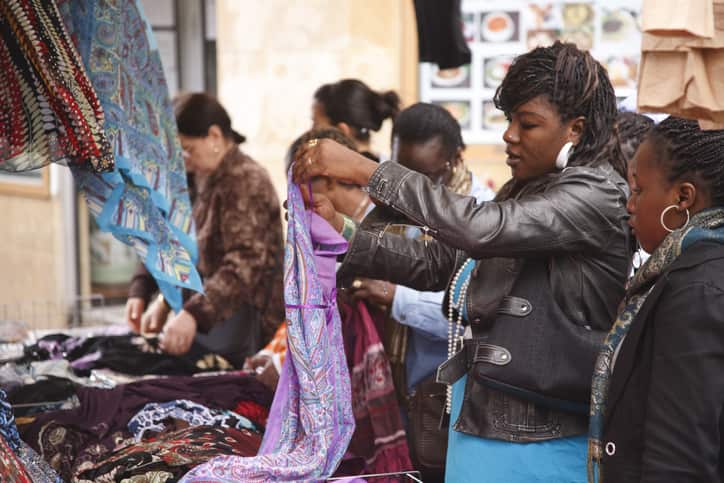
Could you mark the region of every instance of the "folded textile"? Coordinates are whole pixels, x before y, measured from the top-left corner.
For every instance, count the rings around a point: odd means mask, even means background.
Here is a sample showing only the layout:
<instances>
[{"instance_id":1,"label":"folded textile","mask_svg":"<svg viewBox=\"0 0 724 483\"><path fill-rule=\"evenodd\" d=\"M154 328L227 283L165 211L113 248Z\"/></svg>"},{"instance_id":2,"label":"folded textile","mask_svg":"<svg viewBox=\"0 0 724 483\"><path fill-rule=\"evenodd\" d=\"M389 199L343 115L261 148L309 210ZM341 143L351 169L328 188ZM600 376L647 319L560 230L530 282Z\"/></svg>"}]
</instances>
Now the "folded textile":
<instances>
[{"instance_id":1,"label":"folded textile","mask_svg":"<svg viewBox=\"0 0 724 483\"><path fill-rule=\"evenodd\" d=\"M251 376L232 374L200 377L186 377L174 376L140 381L107 389L81 387L76 390L81 405L75 409L39 414L32 422L18 427L23 439L47 461L66 480L107 453L134 440L127 428L129 421L148 403L186 399L213 409L232 409L242 400L253 401L268 407L271 403L272 395L268 388Z\"/></svg>"},{"instance_id":2,"label":"folded textile","mask_svg":"<svg viewBox=\"0 0 724 483\"><path fill-rule=\"evenodd\" d=\"M15 422L15 418L11 407L4 392L0 390L0 481L18 483L62 483L60 477L30 448L20 438Z\"/></svg>"},{"instance_id":3,"label":"folded textile","mask_svg":"<svg viewBox=\"0 0 724 483\"><path fill-rule=\"evenodd\" d=\"M103 111L92 87L80 58L64 27L54 0L3 0L0 4L0 99L4 100L0 113L0 171L20 172L39 168L52 162L70 165L93 171L103 172L113 168L113 154L103 129L104 119Z\"/></svg>"},{"instance_id":4,"label":"folded textile","mask_svg":"<svg viewBox=\"0 0 724 483\"><path fill-rule=\"evenodd\" d=\"M164 403L148 403L137 413L131 419L128 424L128 429L133 435L137 442L152 437L154 433L166 432L168 420L181 420L191 426L206 426L223 427L239 429L246 429L254 432L258 432L257 428L251 421L235 412L229 410L211 409L191 401L181 399Z\"/></svg>"},{"instance_id":5,"label":"folded textile","mask_svg":"<svg viewBox=\"0 0 724 483\"><path fill-rule=\"evenodd\" d=\"M143 13L140 0L117 2L100 2L92 0L57 0L63 21L80 55L91 83L105 114L104 130L112 147L116 165L113 171L102 175L79 169L72 169L77 187L84 194L88 208L101 230L110 232L119 240L133 247L157 282L167 301L176 312L182 305L181 288L202 291L201 280L194 265L197 253L186 175L172 107L158 49L155 44L150 26Z\"/></svg>"},{"instance_id":6,"label":"folded textile","mask_svg":"<svg viewBox=\"0 0 724 483\"><path fill-rule=\"evenodd\" d=\"M235 369L227 360L217 354L209 353L200 344L194 343L186 354L179 356L170 355L162 351L158 345L158 338L130 334L113 336L74 337L63 334L49 334L26 348L26 354L22 362L32 360L67 359L77 374L84 375L94 369L109 369L126 374L135 375L153 374L160 375L189 375L202 372L213 372Z\"/></svg>"},{"instance_id":7,"label":"folded textile","mask_svg":"<svg viewBox=\"0 0 724 483\"><path fill-rule=\"evenodd\" d=\"M80 472L73 481L78 483L127 481L136 482L175 482L192 468L214 457L222 455L252 456L257 453L262 437L257 433L243 429L197 426L166 434L158 438L122 447L98 460L95 465Z\"/></svg>"}]
</instances>

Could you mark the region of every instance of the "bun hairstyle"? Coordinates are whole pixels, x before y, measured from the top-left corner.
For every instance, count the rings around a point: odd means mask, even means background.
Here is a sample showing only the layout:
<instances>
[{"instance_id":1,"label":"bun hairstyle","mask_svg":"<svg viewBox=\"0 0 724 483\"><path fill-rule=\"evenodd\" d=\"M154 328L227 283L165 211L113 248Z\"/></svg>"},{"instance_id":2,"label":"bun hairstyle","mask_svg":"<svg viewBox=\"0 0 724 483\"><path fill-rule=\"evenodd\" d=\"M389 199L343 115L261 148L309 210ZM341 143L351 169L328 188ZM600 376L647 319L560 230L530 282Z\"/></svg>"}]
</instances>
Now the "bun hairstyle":
<instances>
[{"instance_id":1,"label":"bun hairstyle","mask_svg":"<svg viewBox=\"0 0 724 483\"><path fill-rule=\"evenodd\" d=\"M370 131L379 131L384 121L395 117L399 111L400 99L397 93L393 91L379 92L374 91L361 81L356 79L345 79L334 83L326 84L317 89L313 98L320 104L326 115L334 125L344 123L350 126L356 139L365 142L370 139Z\"/></svg>"},{"instance_id":2,"label":"bun hairstyle","mask_svg":"<svg viewBox=\"0 0 724 483\"><path fill-rule=\"evenodd\" d=\"M604 67L587 52L579 49L573 44L556 41L551 47L539 47L517 57L496 92L494 99L495 105L508 116L519 106L539 96L543 96L557 108L562 122L581 116L585 118L585 126L579 143L574 149L568 166L595 165L607 162L625 179L626 175L626 163L619 146L615 123L618 112L614 90Z\"/></svg>"},{"instance_id":3,"label":"bun hairstyle","mask_svg":"<svg viewBox=\"0 0 724 483\"><path fill-rule=\"evenodd\" d=\"M653 127L646 138L657 151L658 158L667 171L669 181L685 180L693 183L710 197L712 206L724 206L724 130L702 130L697 121L674 117L670 117Z\"/></svg>"},{"instance_id":4,"label":"bun hairstyle","mask_svg":"<svg viewBox=\"0 0 724 483\"><path fill-rule=\"evenodd\" d=\"M214 96L200 92L183 95L176 98L173 103L179 134L192 137L207 137L210 126L215 125L221 129L223 135L237 144L241 144L247 140L244 136L231 128L231 121L227 112Z\"/></svg>"}]
</instances>

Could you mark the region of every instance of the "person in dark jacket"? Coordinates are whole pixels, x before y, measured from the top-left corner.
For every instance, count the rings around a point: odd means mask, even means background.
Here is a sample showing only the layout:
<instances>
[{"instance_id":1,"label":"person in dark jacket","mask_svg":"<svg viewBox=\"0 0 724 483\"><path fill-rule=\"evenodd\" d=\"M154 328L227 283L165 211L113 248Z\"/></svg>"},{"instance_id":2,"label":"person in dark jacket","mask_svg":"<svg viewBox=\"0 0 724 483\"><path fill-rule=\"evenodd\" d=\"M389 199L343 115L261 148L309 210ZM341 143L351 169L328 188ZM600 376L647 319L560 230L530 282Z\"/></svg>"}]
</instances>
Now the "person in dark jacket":
<instances>
[{"instance_id":1,"label":"person in dark jacket","mask_svg":"<svg viewBox=\"0 0 724 483\"><path fill-rule=\"evenodd\" d=\"M380 278L421 290L449 290L443 306L448 319L449 359L438 371L438 380L455 384L451 406L451 426L446 475L447 481L564 483L585 481L587 415L594 362L623 295L631 258L625 205L627 197L626 169L614 127L617 114L615 95L606 71L591 55L570 44L557 43L517 57L497 92L494 100L510 121L504 136L512 177L493 201L478 203L473 198L455 194L397 163L375 164L328 140L310 142L298 151L294 168L298 182L320 174L366 186L378 206L355 231L339 274ZM410 240L384 231L394 217L419 226L434 239ZM321 213L328 209L315 199L313 208ZM460 348L461 324L467 324Z\"/></svg>"},{"instance_id":2,"label":"person in dark jacket","mask_svg":"<svg viewBox=\"0 0 724 483\"><path fill-rule=\"evenodd\" d=\"M653 129L636 153L628 209L631 215L630 222L641 245L651 256L631 281L616 323L606 339L597 363L593 383L591 411L589 481L616 483L723 482L722 435L724 431L724 227L724 130L703 131L696 121L668 118Z\"/></svg>"}]
</instances>

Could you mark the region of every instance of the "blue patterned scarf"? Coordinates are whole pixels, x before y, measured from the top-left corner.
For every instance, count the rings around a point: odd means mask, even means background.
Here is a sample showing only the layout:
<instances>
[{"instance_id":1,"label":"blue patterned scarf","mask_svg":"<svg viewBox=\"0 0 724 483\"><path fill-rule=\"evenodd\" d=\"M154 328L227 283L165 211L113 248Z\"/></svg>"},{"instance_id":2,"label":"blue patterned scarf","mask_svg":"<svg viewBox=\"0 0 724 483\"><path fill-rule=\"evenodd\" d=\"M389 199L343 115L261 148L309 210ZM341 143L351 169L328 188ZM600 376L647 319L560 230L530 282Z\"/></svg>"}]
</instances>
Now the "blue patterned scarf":
<instances>
[{"instance_id":1,"label":"blue patterned scarf","mask_svg":"<svg viewBox=\"0 0 724 483\"><path fill-rule=\"evenodd\" d=\"M77 186L84 194L89 209L101 230L109 231L119 240L133 247L157 282L166 299L175 311L182 306L181 287L201 291L202 283L194 265L196 258L196 245L185 171L172 108L158 50L139 0L116 2L100 2L93 0L56 0L66 27L80 55L105 115L105 133L112 146L116 167L111 173L99 174L82 169L72 169Z\"/></svg>"},{"instance_id":2,"label":"blue patterned scarf","mask_svg":"<svg viewBox=\"0 0 724 483\"><path fill-rule=\"evenodd\" d=\"M612 366L617 349L623 341L639 311L660 275L680 256L682 252L698 241L709 240L724 244L724 208L704 210L692 217L688 225L669 234L656 249L630 282L617 318L605 340L596 362L592 383L589 436L588 475L589 483L601 481L602 471L600 465L603 454L602 437Z\"/></svg>"}]
</instances>

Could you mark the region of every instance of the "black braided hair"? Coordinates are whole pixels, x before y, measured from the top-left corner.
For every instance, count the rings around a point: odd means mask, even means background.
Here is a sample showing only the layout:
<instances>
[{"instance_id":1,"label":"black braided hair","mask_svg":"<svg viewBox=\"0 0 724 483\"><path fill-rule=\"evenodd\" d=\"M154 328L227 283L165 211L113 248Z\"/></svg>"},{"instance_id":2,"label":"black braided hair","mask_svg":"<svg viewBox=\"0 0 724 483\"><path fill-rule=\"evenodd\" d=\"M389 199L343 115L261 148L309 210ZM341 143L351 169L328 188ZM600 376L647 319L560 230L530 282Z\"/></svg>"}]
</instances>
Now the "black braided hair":
<instances>
[{"instance_id":1,"label":"black braided hair","mask_svg":"<svg viewBox=\"0 0 724 483\"><path fill-rule=\"evenodd\" d=\"M596 165L608 162L622 177L626 178L626 163L619 147L615 124L617 110L615 92L604 67L592 57L589 52L578 49L574 44L557 42L548 47L539 47L517 57L496 92L494 99L495 105L508 116L519 106L538 96L544 96L556 107L563 123L582 115L585 119L585 125L580 142L573 151L568 166Z\"/></svg>"},{"instance_id":2,"label":"black braided hair","mask_svg":"<svg viewBox=\"0 0 724 483\"><path fill-rule=\"evenodd\" d=\"M465 145L463 140L459 123L447 110L440 106L428 103L416 103L400 112L395 120L392 131L392 139L397 138L399 142L406 143L422 144L435 139L439 139L442 146L442 154L449 159L453 159L459 149L464 149Z\"/></svg>"},{"instance_id":3,"label":"black braided hair","mask_svg":"<svg viewBox=\"0 0 724 483\"><path fill-rule=\"evenodd\" d=\"M701 189L709 196L712 206L724 206L724 130L702 130L697 121L673 117L669 117L652 129L647 138L657 152L659 162L663 163L668 172L669 181L673 182L683 180L691 182Z\"/></svg>"},{"instance_id":4,"label":"black braided hair","mask_svg":"<svg viewBox=\"0 0 724 483\"><path fill-rule=\"evenodd\" d=\"M631 112L621 112L617 117L617 124L620 148L627 162L630 162L639 146L643 141L648 133L654 126L654 121L650 118L642 114Z\"/></svg>"},{"instance_id":5,"label":"black braided hair","mask_svg":"<svg viewBox=\"0 0 724 483\"><path fill-rule=\"evenodd\" d=\"M399 111L400 99L395 91L375 92L362 81L355 79L345 79L334 83L322 85L314 94L314 99L321 105L325 113L334 125L344 122L352 128L356 139L367 142L370 138L370 131L379 131L384 120L395 117Z\"/></svg>"}]
</instances>

